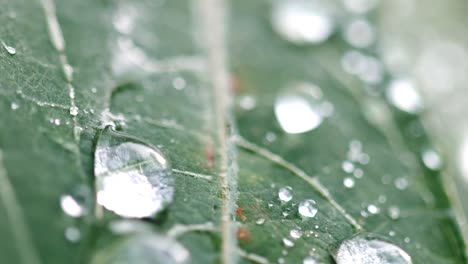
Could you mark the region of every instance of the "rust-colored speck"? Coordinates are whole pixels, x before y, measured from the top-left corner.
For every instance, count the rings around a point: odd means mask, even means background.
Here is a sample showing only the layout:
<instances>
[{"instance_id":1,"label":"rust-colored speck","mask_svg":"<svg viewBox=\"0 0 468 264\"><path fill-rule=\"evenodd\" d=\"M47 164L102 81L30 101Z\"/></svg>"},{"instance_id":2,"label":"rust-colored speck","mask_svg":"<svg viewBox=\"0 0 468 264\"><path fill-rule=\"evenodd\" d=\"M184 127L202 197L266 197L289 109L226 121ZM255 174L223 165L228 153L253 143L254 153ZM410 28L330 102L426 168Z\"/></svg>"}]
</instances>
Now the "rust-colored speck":
<instances>
[{"instance_id":1,"label":"rust-colored speck","mask_svg":"<svg viewBox=\"0 0 468 264\"><path fill-rule=\"evenodd\" d=\"M242 221L245 221L247 218L244 213L243 208L239 207L236 210L236 214L240 217Z\"/></svg>"},{"instance_id":2,"label":"rust-colored speck","mask_svg":"<svg viewBox=\"0 0 468 264\"><path fill-rule=\"evenodd\" d=\"M233 94L237 94L239 93L241 88L241 84L240 80L238 76L234 74L233 73L230 77L230 87L231 91Z\"/></svg>"},{"instance_id":3,"label":"rust-colored speck","mask_svg":"<svg viewBox=\"0 0 468 264\"><path fill-rule=\"evenodd\" d=\"M239 227L237 230L237 238L242 241L247 243L251 241L250 234L250 233L247 229L243 227Z\"/></svg>"},{"instance_id":4,"label":"rust-colored speck","mask_svg":"<svg viewBox=\"0 0 468 264\"><path fill-rule=\"evenodd\" d=\"M205 148L204 152L207 164L208 167L211 168L213 167L214 159L213 143L212 145L211 141Z\"/></svg>"}]
</instances>

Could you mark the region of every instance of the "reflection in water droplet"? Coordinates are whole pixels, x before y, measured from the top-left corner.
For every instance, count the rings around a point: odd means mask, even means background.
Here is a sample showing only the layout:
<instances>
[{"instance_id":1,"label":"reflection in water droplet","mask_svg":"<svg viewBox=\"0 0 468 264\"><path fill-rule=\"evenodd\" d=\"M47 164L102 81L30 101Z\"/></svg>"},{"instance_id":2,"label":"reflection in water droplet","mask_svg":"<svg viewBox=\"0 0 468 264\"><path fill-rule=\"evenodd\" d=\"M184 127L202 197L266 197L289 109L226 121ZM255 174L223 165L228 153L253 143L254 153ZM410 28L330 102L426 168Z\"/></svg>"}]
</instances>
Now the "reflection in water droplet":
<instances>
[{"instance_id":1,"label":"reflection in water droplet","mask_svg":"<svg viewBox=\"0 0 468 264\"><path fill-rule=\"evenodd\" d=\"M352 173L354 170L354 164L349 161L344 161L342 164L342 168L344 172L348 173Z\"/></svg>"},{"instance_id":2,"label":"reflection in water droplet","mask_svg":"<svg viewBox=\"0 0 468 264\"><path fill-rule=\"evenodd\" d=\"M318 264L318 263L315 258L311 256L308 256L303 260L303 264Z\"/></svg>"},{"instance_id":3,"label":"reflection in water droplet","mask_svg":"<svg viewBox=\"0 0 468 264\"><path fill-rule=\"evenodd\" d=\"M292 229L290 232L290 236L294 239L298 239L302 237L302 233L301 231L296 229Z\"/></svg>"},{"instance_id":4,"label":"reflection in water droplet","mask_svg":"<svg viewBox=\"0 0 468 264\"><path fill-rule=\"evenodd\" d=\"M309 83L296 83L292 85L279 94L275 102L275 112L276 118L281 127L285 132L293 134L308 132L318 127L322 123L324 116L323 107L325 102L322 101L322 93L319 87Z\"/></svg>"},{"instance_id":5,"label":"reflection in water droplet","mask_svg":"<svg viewBox=\"0 0 468 264\"><path fill-rule=\"evenodd\" d=\"M127 263L160 264L175 264L190 263L190 253L182 244L171 238L160 234L152 233L150 231L145 233L140 233L129 236L125 236L113 243L108 245L107 247L97 252L92 259L91 264L106 264Z\"/></svg>"},{"instance_id":6,"label":"reflection in water droplet","mask_svg":"<svg viewBox=\"0 0 468 264\"><path fill-rule=\"evenodd\" d=\"M292 189L290 186L286 186L279 189L278 194L278 198L279 196L280 201L284 202L288 202L293 198Z\"/></svg>"},{"instance_id":7,"label":"reflection in water droplet","mask_svg":"<svg viewBox=\"0 0 468 264\"><path fill-rule=\"evenodd\" d=\"M375 215L375 214L379 214L380 212L380 208L373 204L369 204L367 208L368 212Z\"/></svg>"},{"instance_id":8,"label":"reflection in water droplet","mask_svg":"<svg viewBox=\"0 0 468 264\"><path fill-rule=\"evenodd\" d=\"M368 20L359 18L361 19L356 19L350 22L347 26L345 30L345 38L348 43L353 46L359 48L364 48L369 46L374 43L375 37L375 32L373 27Z\"/></svg>"},{"instance_id":9,"label":"reflection in water droplet","mask_svg":"<svg viewBox=\"0 0 468 264\"><path fill-rule=\"evenodd\" d=\"M411 113L418 113L423 107L423 103L421 98L413 82L407 79L398 79L391 81L387 88L386 95L389 102L399 109L406 112Z\"/></svg>"},{"instance_id":10,"label":"reflection in water droplet","mask_svg":"<svg viewBox=\"0 0 468 264\"><path fill-rule=\"evenodd\" d=\"M353 188L355 186L355 182L353 178L348 177L344 179L343 182L344 186L347 188Z\"/></svg>"},{"instance_id":11,"label":"reflection in water droplet","mask_svg":"<svg viewBox=\"0 0 468 264\"><path fill-rule=\"evenodd\" d=\"M15 48L8 45L4 42L2 40L2 44L5 49L9 54L14 55L16 54L16 50Z\"/></svg>"},{"instance_id":12,"label":"reflection in water droplet","mask_svg":"<svg viewBox=\"0 0 468 264\"><path fill-rule=\"evenodd\" d=\"M72 217L79 217L83 215L84 213L84 209L80 203L73 197L70 195L63 195L60 199L60 204L62 209L64 213Z\"/></svg>"},{"instance_id":13,"label":"reflection in water droplet","mask_svg":"<svg viewBox=\"0 0 468 264\"><path fill-rule=\"evenodd\" d=\"M412 262L411 258L408 253L398 246L369 234L361 234L350 239L344 240L339 246L337 250L335 259L336 259L337 264L377 264L375 263L384 264L411 264Z\"/></svg>"},{"instance_id":14,"label":"reflection in water droplet","mask_svg":"<svg viewBox=\"0 0 468 264\"><path fill-rule=\"evenodd\" d=\"M80 230L76 227L74 226L70 226L65 229L65 233L64 234L66 239L71 242L74 243L78 242L81 238L81 234Z\"/></svg>"},{"instance_id":15,"label":"reflection in water droplet","mask_svg":"<svg viewBox=\"0 0 468 264\"><path fill-rule=\"evenodd\" d=\"M308 199L303 201L299 204L298 211L300 215L300 216L304 217L313 218L317 214L318 210L316 206L316 202L314 200Z\"/></svg>"},{"instance_id":16,"label":"reflection in water droplet","mask_svg":"<svg viewBox=\"0 0 468 264\"><path fill-rule=\"evenodd\" d=\"M432 149L427 149L423 151L422 156L423 163L424 163L426 167L432 170L438 170L440 169L442 165L442 161L440 156L439 153Z\"/></svg>"},{"instance_id":17,"label":"reflection in water droplet","mask_svg":"<svg viewBox=\"0 0 468 264\"><path fill-rule=\"evenodd\" d=\"M263 218L259 218L256 222L257 225L263 225L265 223L265 219Z\"/></svg>"},{"instance_id":18,"label":"reflection in water droplet","mask_svg":"<svg viewBox=\"0 0 468 264\"><path fill-rule=\"evenodd\" d=\"M73 116L79 115L78 114L79 110L78 107L74 106L71 106L69 110L70 114Z\"/></svg>"},{"instance_id":19,"label":"reflection in water droplet","mask_svg":"<svg viewBox=\"0 0 468 264\"><path fill-rule=\"evenodd\" d=\"M12 102L10 106L12 110L17 110L19 108L19 104L15 102Z\"/></svg>"},{"instance_id":20,"label":"reflection in water droplet","mask_svg":"<svg viewBox=\"0 0 468 264\"><path fill-rule=\"evenodd\" d=\"M289 248L294 246L294 242L286 238L283 238L282 240L283 244L285 247L289 247Z\"/></svg>"},{"instance_id":21,"label":"reflection in water droplet","mask_svg":"<svg viewBox=\"0 0 468 264\"><path fill-rule=\"evenodd\" d=\"M315 44L323 42L329 38L334 31L334 22L331 16L325 7L306 0L292 0L288 1L278 1L273 8L272 19L272 24L275 31L285 39L295 44Z\"/></svg>"},{"instance_id":22,"label":"reflection in water droplet","mask_svg":"<svg viewBox=\"0 0 468 264\"><path fill-rule=\"evenodd\" d=\"M168 162L164 156L157 148L144 143L134 138L126 136L113 130L109 125L101 132L95 152L94 171L96 178L97 202L106 208L124 217L149 217L154 215L164 209L168 204L172 202L174 193L173 180L170 176L170 170Z\"/></svg>"},{"instance_id":23,"label":"reflection in water droplet","mask_svg":"<svg viewBox=\"0 0 468 264\"><path fill-rule=\"evenodd\" d=\"M182 90L186 87L186 83L185 79L182 78L182 77L178 77L174 79L172 83L173 87L178 90Z\"/></svg>"}]
</instances>

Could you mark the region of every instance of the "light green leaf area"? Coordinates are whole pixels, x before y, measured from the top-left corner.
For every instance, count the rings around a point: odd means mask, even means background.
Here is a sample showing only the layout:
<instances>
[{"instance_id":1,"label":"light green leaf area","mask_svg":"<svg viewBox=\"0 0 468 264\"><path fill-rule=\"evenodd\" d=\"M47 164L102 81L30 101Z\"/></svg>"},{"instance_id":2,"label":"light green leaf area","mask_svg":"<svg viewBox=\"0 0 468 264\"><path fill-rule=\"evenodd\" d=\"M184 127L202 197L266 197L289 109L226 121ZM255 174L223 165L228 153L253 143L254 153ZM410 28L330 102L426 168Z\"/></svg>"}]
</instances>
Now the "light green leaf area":
<instances>
[{"instance_id":1,"label":"light green leaf area","mask_svg":"<svg viewBox=\"0 0 468 264\"><path fill-rule=\"evenodd\" d=\"M338 35L318 46L300 47L289 44L272 30L269 22L271 9L269 1L225 1L204 0L182 1L68 1L0 0L0 41L16 49L15 55L0 46L0 243L0 256L4 263L135 263L176 263L182 252L189 252L189 263L275 263L284 259L285 263L300 263L309 254L322 263L333 263L331 255L339 242L361 232L375 233L407 251L416 263L461 263L465 261L464 246L452 217L451 206L440 183L439 173L429 171L422 166L417 152L420 142L427 143L425 138L414 139L405 130L418 119L388 111L389 118L380 123L370 118L366 110L369 100L387 108L381 99L368 96L360 83L340 71L339 59L347 47ZM100 133L108 123L113 123L120 132L157 147L171 163L175 190L174 199L165 210L154 217L130 221L130 231L116 232L111 228L121 217L100 207L92 194L85 216L74 218L64 212L60 204L61 197L85 185L94 194L93 154ZM323 100L333 106L332 114L313 130L298 134L287 134L275 118L274 105L280 92L297 82L314 84L321 89ZM354 162L354 176L342 169L351 146L361 145L368 162ZM316 201L317 214L310 218L300 218L297 207L305 198ZM279 188L292 187L293 200L285 203L278 199ZM255 107L245 107L246 95L255 99ZM292 229L300 230L303 235L297 239L289 237ZM389 208L399 208L399 216L391 218L388 213ZM346 177L354 179L354 186L348 189L343 183ZM295 246L285 247L283 238L291 240Z\"/></svg>"}]
</instances>

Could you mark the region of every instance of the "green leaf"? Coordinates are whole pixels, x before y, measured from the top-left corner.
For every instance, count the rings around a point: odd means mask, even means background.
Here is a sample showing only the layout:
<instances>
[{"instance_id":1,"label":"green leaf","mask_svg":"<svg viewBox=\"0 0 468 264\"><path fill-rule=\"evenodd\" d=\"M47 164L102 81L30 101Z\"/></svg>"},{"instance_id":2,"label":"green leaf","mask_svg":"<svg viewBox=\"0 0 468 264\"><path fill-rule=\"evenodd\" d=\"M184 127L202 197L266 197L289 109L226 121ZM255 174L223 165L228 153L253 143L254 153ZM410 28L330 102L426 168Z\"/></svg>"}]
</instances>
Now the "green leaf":
<instances>
[{"instance_id":1,"label":"green leaf","mask_svg":"<svg viewBox=\"0 0 468 264\"><path fill-rule=\"evenodd\" d=\"M420 124L417 116L404 114L388 106L382 97L369 95L363 84L341 70L340 57L350 47L336 35L321 45L302 46L292 45L273 31L270 24L272 4L268 1L234 1L204 0L182 1L106 1L0 0L0 40L17 51L0 49L0 236L0 255L5 263L113 263L184 262L180 254L188 252L191 263L274 263L283 260L287 263L300 263L309 255L322 263L333 263L332 256L339 243L363 232L374 233L408 252L414 263L465 263L464 245L452 215L452 207L441 184L440 173L425 169L418 155L421 145L430 144L426 136L417 138L405 132L410 124ZM157 148L171 162L175 193L168 207L151 218L127 220L103 208L89 192L95 193L94 154L101 132L110 123L124 134ZM275 115L275 105L283 94L305 95L309 96L306 103L321 103L321 111L329 112L308 132L291 134ZM313 217L301 217L297 207L306 199L314 200L317 211ZM350 169L348 153L350 148L359 149L361 160L353 163L355 177L344 171ZM64 197L73 197L85 207L72 214L63 202ZM278 190L287 186L292 188L292 201L280 202ZM308 88L321 93L321 101L313 101L317 94L310 94ZM348 189L342 181L353 178L354 187ZM291 237L291 230L303 234L298 240ZM381 110L376 118L375 109Z\"/></svg>"}]
</instances>

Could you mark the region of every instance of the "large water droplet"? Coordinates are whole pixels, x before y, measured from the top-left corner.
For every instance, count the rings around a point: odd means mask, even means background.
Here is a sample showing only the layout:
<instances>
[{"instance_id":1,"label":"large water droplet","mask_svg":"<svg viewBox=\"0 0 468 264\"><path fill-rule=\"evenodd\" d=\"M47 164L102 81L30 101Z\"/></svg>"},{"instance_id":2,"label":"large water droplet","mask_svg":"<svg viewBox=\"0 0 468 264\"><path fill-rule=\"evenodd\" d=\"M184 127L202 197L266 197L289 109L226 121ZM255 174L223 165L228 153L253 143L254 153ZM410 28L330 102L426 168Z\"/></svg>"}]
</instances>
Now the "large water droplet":
<instances>
[{"instance_id":1,"label":"large water droplet","mask_svg":"<svg viewBox=\"0 0 468 264\"><path fill-rule=\"evenodd\" d=\"M303 263L304 264L319 264L315 258L311 256L306 256L308 257L304 258Z\"/></svg>"},{"instance_id":2,"label":"large water droplet","mask_svg":"<svg viewBox=\"0 0 468 264\"><path fill-rule=\"evenodd\" d=\"M293 197L292 188L290 186L286 186L279 189L278 194L279 199L283 202L289 202Z\"/></svg>"},{"instance_id":3,"label":"large water droplet","mask_svg":"<svg viewBox=\"0 0 468 264\"><path fill-rule=\"evenodd\" d=\"M298 211L298 213L303 217L313 218L317 214L318 210L316 206L316 202L314 200L308 199L303 201L299 204Z\"/></svg>"},{"instance_id":4,"label":"large water droplet","mask_svg":"<svg viewBox=\"0 0 468 264\"><path fill-rule=\"evenodd\" d=\"M312 1L304 0L291 0L287 1L278 1L273 8L272 19L272 24L275 31L285 39L295 44L315 44L323 42L329 38L334 31L335 26L334 21L330 13L323 4L323 2L319 4Z\"/></svg>"},{"instance_id":5,"label":"large water droplet","mask_svg":"<svg viewBox=\"0 0 468 264\"><path fill-rule=\"evenodd\" d=\"M432 170L439 170L442 166L442 160L439 154L439 153L432 149L427 149L423 151L422 156L423 163L424 163L426 167Z\"/></svg>"},{"instance_id":6,"label":"large water droplet","mask_svg":"<svg viewBox=\"0 0 468 264\"><path fill-rule=\"evenodd\" d=\"M160 151L155 147L144 143L137 139L127 136L115 131L108 125L102 132L99 138L95 153L95 160L94 171L96 178L97 201L99 204L121 216L126 217L149 217L154 215L162 210L173 200L174 190L174 185L173 180L170 176L170 167L168 161Z\"/></svg>"},{"instance_id":7,"label":"large water droplet","mask_svg":"<svg viewBox=\"0 0 468 264\"><path fill-rule=\"evenodd\" d=\"M16 54L16 49L13 47L6 44L6 43L2 41L2 44L5 49L9 54L14 55Z\"/></svg>"},{"instance_id":8,"label":"large water droplet","mask_svg":"<svg viewBox=\"0 0 468 264\"><path fill-rule=\"evenodd\" d=\"M310 131L318 127L322 122L325 116L324 109L324 103L322 100L322 93L319 87L309 83L294 83L287 89L286 89L280 93L275 102L275 114L278 122L285 132L293 134L302 133Z\"/></svg>"},{"instance_id":9,"label":"large water droplet","mask_svg":"<svg viewBox=\"0 0 468 264\"><path fill-rule=\"evenodd\" d=\"M361 234L350 239L344 240L339 246L337 250L335 259L336 259L337 264L377 264L375 263L384 264L408 264L413 263L408 253L398 246L369 234Z\"/></svg>"},{"instance_id":10,"label":"large water droplet","mask_svg":"<svg viewBox=\"0 0 468 264\"><path fill-rule=\"evenodd\" d=\"M413 82L407 79L396 79L391 82L387 88L386 95L389 101L397 108L403 111L410 113L418 113L423 107L423 103L421 98Z\"/></svg>"}]
</instances>

